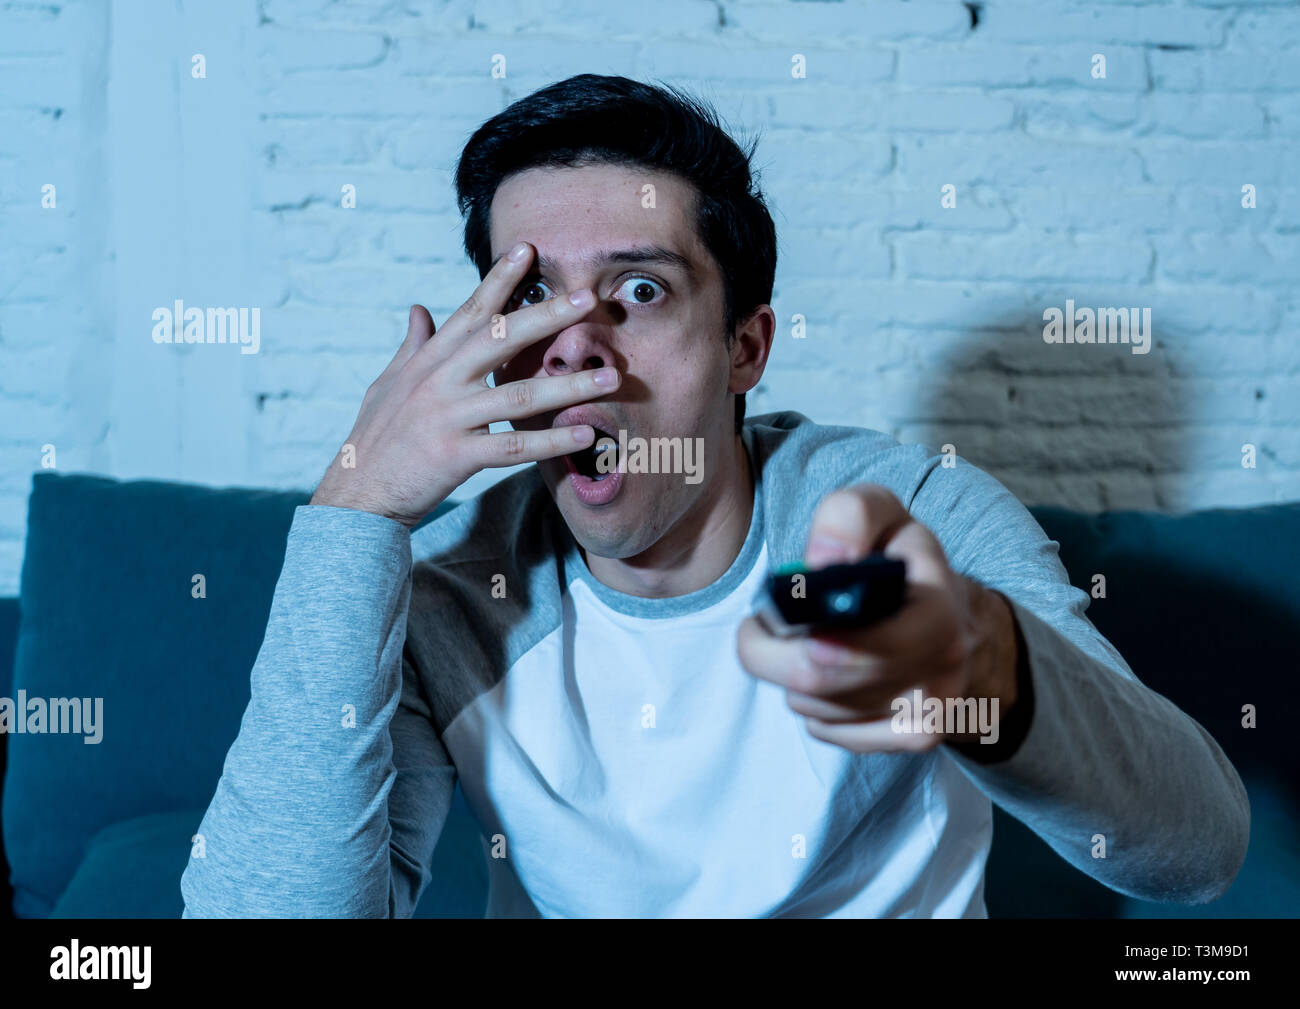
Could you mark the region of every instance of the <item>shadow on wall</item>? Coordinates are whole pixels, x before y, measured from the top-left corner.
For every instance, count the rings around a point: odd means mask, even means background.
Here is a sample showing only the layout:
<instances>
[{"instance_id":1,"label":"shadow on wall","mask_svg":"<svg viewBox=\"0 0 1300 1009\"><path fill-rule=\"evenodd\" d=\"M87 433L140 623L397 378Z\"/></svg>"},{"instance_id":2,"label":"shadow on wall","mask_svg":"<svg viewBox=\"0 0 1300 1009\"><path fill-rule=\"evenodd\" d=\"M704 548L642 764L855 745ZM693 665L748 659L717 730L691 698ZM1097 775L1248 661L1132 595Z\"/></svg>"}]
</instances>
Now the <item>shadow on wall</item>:
<instances>
[{"instance_id":1,"label":"shadow on wall","mask_svg":"<svg viewBox=\"0 0 1300 1009\"><path fill-rule=\"evenodd\" d=\"M1169 490L1191 467L1191 438L1184 428L1196 405L1184 399L1178 383L1169 380L1177 371L1170 355L1179 342L1159 327L1141 329L1150 351L1135 354L1135 344L1050 344L1044 341L1043 317L1018 315L991 321L936 364L936 380L908 423L932 447L953 443L958 455L994 475L1026 504L1052 504L1090 512L1122 508L1171 509ZM1046 303L1064 309L1065 299Z\"/></svg>"}]
</instances>

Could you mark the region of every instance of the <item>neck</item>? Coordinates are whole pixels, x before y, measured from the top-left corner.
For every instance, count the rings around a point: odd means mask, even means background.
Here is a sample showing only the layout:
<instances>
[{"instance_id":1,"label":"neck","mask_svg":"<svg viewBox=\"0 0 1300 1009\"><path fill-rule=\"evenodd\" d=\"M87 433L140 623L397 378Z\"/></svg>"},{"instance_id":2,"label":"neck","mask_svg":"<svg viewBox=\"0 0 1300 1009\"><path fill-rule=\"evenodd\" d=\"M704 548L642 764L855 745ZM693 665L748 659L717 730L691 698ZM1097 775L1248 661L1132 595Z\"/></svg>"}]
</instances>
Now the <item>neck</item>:
<instances>
[{"instance_id":1,"label":"neck","mask_svg":"<svg viewBox=\"0 0 1300 1009\"><path fill-rule=\"evenodd\" d=\"M705 588L723 575L738 555L750 528L754 501L754 485L749 458L740 436L736 435L718 461L717 474L708 489L655 545L633 557L621 559L604 558L582 552L591 573L604 584L626 594L655 598L684 595Z\"/></svg>"}]
</instances>

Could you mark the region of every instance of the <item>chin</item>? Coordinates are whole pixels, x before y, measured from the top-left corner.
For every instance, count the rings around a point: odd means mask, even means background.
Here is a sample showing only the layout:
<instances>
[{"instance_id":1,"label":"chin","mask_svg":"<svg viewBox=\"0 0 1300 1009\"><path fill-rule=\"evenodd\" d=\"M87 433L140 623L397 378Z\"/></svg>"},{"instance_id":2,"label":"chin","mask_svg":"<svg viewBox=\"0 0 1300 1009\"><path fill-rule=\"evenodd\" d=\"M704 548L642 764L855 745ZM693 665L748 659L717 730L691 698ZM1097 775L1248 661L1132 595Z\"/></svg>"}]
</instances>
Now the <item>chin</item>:
<instances>
[{"instance_id":1,"label":"chin","mask_svg":"<svg viewBox=\"0 0 1300 1009\"><path fill-rule=\"evenodd\" d=\"M575 540L587 554L611 560L624 560L636 556L653 544L640 542L647 537L644 528L636 523L621 523L617 526L607 521L592 521L590 515L584 510L574 514L561 507L561 512L570 531Z\"/></svg>"}]
</instances>

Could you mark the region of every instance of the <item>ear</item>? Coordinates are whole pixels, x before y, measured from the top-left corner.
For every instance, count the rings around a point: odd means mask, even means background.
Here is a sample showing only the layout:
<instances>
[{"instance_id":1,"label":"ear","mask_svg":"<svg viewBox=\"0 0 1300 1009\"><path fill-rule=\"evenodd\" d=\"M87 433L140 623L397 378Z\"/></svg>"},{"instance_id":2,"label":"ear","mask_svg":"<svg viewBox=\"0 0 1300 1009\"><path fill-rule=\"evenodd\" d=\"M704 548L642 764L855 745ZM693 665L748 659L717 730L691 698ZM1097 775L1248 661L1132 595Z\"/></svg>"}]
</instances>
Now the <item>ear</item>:
<instances>
[{"instance_id":1,"label":"ear","mask_svg":"<svg viewBox=\"0 0 1300 1009\"><path fill-rule=\"evenodd\" d=\"M730 349L730 376L728 391L734 394L746 393L756 386L763 375L773 343L775 328L775 315L770 305L764 304L755 309L738 327Z\"/></svg>"}]
</instances>

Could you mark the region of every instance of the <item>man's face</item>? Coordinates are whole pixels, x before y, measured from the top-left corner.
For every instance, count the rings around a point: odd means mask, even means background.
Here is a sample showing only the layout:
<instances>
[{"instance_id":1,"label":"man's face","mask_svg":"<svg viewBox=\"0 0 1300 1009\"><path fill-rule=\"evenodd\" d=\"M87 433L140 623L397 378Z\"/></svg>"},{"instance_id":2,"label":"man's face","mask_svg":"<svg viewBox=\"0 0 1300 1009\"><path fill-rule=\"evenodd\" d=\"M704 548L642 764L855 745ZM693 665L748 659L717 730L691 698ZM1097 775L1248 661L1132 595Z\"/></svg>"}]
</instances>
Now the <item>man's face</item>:
<instances>
[{"instance_id":1,"label":"man's face","mask_svg":"<svg viewBox=\"0 0 1300 1009\"><path fill-rule=\"evenodd\" d=\"M512 176L498 187L490 211L492 260L523 240L538 250L531 275L520 285L506 312L589 287L599 302L582 321L532 345L494 373L496 384L532 377L559 376L603 366L615 366L623 376L620 388L610 396L515 423L516 428L532 430L586 422L617 441L623 431L631 449L638 439L679 438L683 448L703 446L703 457L674 454L673 459L690 460L695 472L601 472L592 453L541 461L538 468L576 540L591 554L614 559L635 558L708 498L715 461L724 438L734 438L734 405L727 396L731 360L723 332L723 290L717 265L700 241L694 227L695 188L675 176L639 168L598 164L589 167L531 169ZM681 258L632 261L617 254L651 250ZM646 184L654 185L654 207L643 206ZM630 451L624 463L635 465Z\"/></svg>"}]
</instances>

